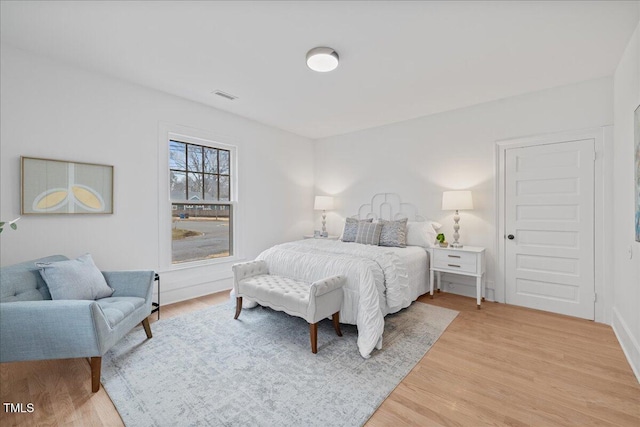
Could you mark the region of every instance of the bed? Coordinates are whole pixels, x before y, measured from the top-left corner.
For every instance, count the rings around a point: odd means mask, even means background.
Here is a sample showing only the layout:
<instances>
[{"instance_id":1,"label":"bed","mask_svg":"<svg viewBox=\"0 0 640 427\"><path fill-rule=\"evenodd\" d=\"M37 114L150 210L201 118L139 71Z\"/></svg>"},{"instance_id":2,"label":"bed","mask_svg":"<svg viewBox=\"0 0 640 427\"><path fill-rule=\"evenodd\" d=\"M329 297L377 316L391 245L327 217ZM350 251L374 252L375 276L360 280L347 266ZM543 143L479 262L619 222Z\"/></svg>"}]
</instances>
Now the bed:
<instances>
[{"instance_id":1,"label":"bed","mask_svg":"<svg viewBox=\"0 0 640 427\"><path fill-rule=\"evenodd\" d=\"M343 305L340 311L340 323L358 325L358 348L362 357L369 358L373 349L382 349L382 335L384 327L384 316L407 307L421 295L429 291L429 263L428 248L435 239L435 227L440 225L416 215L412 205L401 202L399 196L392 193L375 194L370 204L362 205L356 218L376 221L382 219L391 221L407 218L407 247L396 247L378 246L324 239L308 239L280 244L265 250L257 258L267 262L271 274L312 282L333 275L342 275L346 277Z\"/></svg>"}]
</instances>

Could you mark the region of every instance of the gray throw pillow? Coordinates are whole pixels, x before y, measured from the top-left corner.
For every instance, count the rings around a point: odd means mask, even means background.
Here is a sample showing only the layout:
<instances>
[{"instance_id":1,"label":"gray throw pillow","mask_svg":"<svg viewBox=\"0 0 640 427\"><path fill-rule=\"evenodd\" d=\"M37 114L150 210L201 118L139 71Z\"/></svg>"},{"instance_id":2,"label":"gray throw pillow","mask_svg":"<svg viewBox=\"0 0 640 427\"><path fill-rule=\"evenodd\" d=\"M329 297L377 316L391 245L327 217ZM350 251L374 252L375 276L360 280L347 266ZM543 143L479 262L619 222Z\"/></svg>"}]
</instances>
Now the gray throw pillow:
<instances>
[{"instance_id":1,"label":"gray throw pillow","mask_svg":"<svg viewBox=\"0 0 640 427\"><path fill-rule=\"evenodd\" d=\"M69 260L56 262L40 263L36 263L36 267L39 269L40 274L47 285L50 293L53 300L94 300L108 297L112 295L114 291L106 282L105 278L95 264L90 254L86 254L74 260Z\"/></svg>"},{"instance_id":2,"label":"gray throw pillow","mask_svg":"<svg viewBox=\"0 0 640 427\"><path fill-rule=\"evenodd\" d=\"M381 229L382 231L382 224L378 223L374 223L360 222L358 226L355 242L358 243L370 245L377 245L379 244Z\"/></svg>"},{"instance_id":3,"label":"gray throw pillow","mask_svg":"<svg viewBox=\"0 0 640 427\"><path fill-rule=\"evenodd\" d=\"M370 223L374 220L371 218L360 220L353 218L346 218L345 225L343 232L342 241L345 242L355 242L356 237L359 223Z\"/></svg>"},{"instance_id":4,"label":"gray throw pillow","mask_svg":"<svg viewBox=\"0 0 640 427\"><path fill-rule=\"evenodd\" d=\"M382 225L379 244L380 246L395 247L406 247L407 218L399 220L392 221L382 220L377 221Z\"/></svg>"}]
</instances>

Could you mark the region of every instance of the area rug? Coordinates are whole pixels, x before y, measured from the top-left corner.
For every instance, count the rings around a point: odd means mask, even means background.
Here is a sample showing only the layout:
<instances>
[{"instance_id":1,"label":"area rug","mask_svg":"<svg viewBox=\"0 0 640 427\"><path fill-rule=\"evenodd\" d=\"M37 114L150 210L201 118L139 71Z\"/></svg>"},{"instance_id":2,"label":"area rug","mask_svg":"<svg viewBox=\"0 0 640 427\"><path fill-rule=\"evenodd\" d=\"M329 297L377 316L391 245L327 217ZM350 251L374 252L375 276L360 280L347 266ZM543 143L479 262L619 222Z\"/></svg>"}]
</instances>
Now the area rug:
<instances>
[{"instance_id":1,"label":"area rug","mask_svg":"<svg viewBox=\"0 0 640 427\"><path fill-rule=\"evenodd\" d=\"M234 305L227 303L152 324L153 338L148 341L141 327L136 328L103 357L102 383L126 425L131 426L356 426L364 424L382 402L425 354L456 316L456 311L416 302L399 313L386 316L382 350L375 350L368 360L360 356L356 345L357 327L341 324L343 338L336 335L330 320L323 320L318 327L318 354L313 354L310 349L308 324L304 320L265 308L244 309L238 321L233 319Z\"/></svg>"}]
</instances>

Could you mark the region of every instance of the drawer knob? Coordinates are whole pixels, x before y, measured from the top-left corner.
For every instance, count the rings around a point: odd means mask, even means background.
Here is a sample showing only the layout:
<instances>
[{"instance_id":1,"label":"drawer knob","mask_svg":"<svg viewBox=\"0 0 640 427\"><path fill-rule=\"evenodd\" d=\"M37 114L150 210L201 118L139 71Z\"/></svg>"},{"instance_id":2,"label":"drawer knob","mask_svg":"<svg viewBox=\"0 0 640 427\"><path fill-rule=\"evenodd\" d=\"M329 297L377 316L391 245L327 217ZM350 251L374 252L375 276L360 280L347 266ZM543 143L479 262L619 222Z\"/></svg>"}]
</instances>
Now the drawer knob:
<instances>
[{"instance_id":1,"label":"drawer knob","mask_svg":"<svg viewBox=\"0 0 640 427\"><path fill-rule=\"evenodd\" d=\"M460 268L460 265L450 264L447 265L450 267L455 267Z\"/></svg>"},{"instance_id":2,"label":"drawer knob","mask_svg":"<svg viewBox=\"0 0 640 427\"><path fill-rule=\"evenodd\" d=\"M460 256L458 255L448 255L448 257L455 258L460 258Z\"/></svg>"},{"instance_id":3,"label":"drawer knob","mask_svg":"<svg viewBox=\"0 0 640 427\"><path fill-rule=\"evenodd\" d=\"M510 240L513 240L514 239L514 235L510 234L506 237Z\"/></svg>"}]
</instances>

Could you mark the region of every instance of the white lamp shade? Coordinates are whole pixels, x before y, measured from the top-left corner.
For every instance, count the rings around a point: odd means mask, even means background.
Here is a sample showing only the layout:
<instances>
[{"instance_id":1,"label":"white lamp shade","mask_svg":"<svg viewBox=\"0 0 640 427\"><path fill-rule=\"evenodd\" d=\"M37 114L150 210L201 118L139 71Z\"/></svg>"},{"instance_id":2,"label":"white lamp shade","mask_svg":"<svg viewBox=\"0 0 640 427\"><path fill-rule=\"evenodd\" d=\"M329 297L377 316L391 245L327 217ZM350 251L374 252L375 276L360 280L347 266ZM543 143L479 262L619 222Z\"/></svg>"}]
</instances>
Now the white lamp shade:
<instances>
[{"instance_id":1,"label":"white lamp shade","mask_svg":"<svg viewBox=\"0 0 640 427\"><path fill-rule=\"evenodd\" d=\"M468 210L473 209L472 195L471 191L444 191L442 199L442 210Z\"/></svg>"},{"instance_id":2,"label":"white lamp shade","mask_svg":"<svg viewBox=\"0 0 640 427\"><path fill-rule=\"evenodd\" d=\"M315 196L314 210L332 210L334 207L334 201L333 197L329 196Z\"/></svg>"}]
</instances>

